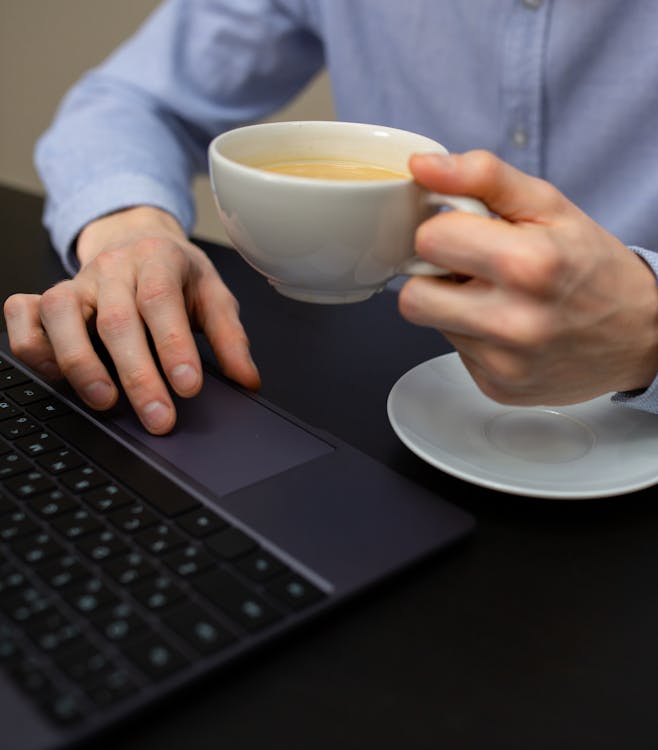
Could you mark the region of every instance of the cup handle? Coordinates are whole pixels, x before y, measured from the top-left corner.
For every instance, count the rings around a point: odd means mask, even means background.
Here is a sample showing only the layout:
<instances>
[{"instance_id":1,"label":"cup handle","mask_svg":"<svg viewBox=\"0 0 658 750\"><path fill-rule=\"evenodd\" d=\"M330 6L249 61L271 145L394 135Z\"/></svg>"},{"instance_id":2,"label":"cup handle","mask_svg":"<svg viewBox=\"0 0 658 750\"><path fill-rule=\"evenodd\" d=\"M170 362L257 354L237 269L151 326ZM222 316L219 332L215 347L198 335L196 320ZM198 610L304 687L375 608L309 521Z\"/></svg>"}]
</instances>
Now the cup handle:
<instances>
[{"instance_id":1,"label":"cup handle","mask_svg":"<svg viewBox=\"0 0 658 750\"><path fill-rule=\"evenodd\" d=\"M427 204L439 207L447 206L453 209L488 217L490 216L490 212L484 203L478 199L466 196L460 196L428 192L425 198ZM414 257L403 263L398 272L403 275L424 275L439 276L451 273L449 269L442 268L422 260Z\"/></svg>"}]
</instances>

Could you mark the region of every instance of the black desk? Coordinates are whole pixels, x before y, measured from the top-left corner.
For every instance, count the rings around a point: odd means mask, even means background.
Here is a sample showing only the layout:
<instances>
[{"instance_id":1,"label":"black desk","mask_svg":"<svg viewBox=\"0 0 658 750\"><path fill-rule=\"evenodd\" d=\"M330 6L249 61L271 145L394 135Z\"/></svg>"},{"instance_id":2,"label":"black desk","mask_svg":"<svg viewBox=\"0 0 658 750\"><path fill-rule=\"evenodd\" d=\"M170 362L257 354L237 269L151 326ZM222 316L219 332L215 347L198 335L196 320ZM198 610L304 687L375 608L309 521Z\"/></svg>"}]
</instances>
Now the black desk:
<instances>
[{"instance_id":1,"label":"black desk","mask_svg":"<svg viewBox=\"0 0 658 750\"><path fill-rule=\"evenodd\" d=\"M474 513L480 525L468 542L407 572L310 627L140 718L103 739L95 748L261 749L268 746L321 750L391 748L542 750L604 748L641 750L658 747L658 594L658 499L653 489L618 498L590 501L548 501L510 496L470 486L423 464L398 441L386 420L385 399L395 380L410 367L449 348L436 332L411 326L397 315L395 295L384 293L367 302L341 308L306 305L281 298L228 248L205 246L240 301L242 313L263 378L263 395L309 422L329 430ZM39 291L63 275L40 225L41 199L0 187L0 223L3 244L2 299L14 291Z\"/></svg>"}]
</instances>

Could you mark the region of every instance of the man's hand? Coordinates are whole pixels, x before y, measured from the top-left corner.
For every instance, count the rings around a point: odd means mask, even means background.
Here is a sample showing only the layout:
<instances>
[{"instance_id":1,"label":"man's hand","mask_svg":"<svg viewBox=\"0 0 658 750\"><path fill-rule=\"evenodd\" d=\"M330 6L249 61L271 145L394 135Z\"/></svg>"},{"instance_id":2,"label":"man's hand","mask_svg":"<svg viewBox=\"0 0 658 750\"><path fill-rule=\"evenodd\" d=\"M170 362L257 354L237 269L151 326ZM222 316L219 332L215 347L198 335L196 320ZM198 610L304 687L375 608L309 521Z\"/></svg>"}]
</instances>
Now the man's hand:
<instances>
[{"instance_id":1,"label":"man's hand","mask_svg":"<svg viewBox=\"0 0 658 750\"><path fill-rule=\"evenodd\" d=\"M246 387L256 389L260 384L258 372L249 354L249 343L239 319L238 304L203 251L190 242L175 219L167 213L152 207L139 207L112 214L89 224L79 235L77 250L82 268L73 279L61 282L40 295L15 294L5 301L4 312L12 351L28 365L48 378L66 377L83 400L94 409L108 409L117 401L118 389L92 346L87 326L93 322L115 365L119 378L129 400L145 427L154 434L168 433L174 425L176 417L174 405L149 349L146 331L150 332L165 376L173 390L182 397L194 396L202 386L202 368L191 328L204 331L225 373Z\"/></svg>"},{"instance_id":2,"label":"man's hand","mask_svg":"<svg viewBox=\"0 0 658 750\"><path fill-rule=\"evenodd\" d=\"M575 403L609 392L648 387L658 371L658 289L652 272L643 260L581 211L552 185L514 169L488 152L476 151L460 155L413 156L410 167L417 182L435 192L469 195L482 199L495 216L487 218L456 211L439 213L422 224L416 235L417 252L421 258L454 271L453 278L413 277L402 288L399 299L400 313L412 322L438 329L452 342L481 391L501 403L522 405Z\"/></svg>"}]
</instances>

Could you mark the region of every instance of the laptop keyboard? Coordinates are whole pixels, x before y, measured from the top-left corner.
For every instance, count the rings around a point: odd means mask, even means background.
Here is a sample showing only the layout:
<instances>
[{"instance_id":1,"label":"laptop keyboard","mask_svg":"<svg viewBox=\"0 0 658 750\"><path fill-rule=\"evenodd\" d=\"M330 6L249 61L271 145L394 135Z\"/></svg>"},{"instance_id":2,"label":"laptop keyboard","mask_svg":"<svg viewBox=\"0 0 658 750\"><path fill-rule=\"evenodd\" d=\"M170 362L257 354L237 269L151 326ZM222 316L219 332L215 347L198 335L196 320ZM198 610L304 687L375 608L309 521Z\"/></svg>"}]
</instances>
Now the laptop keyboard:
<instances>
[{"instance_id":1,"label":"laptop keyboard","mask_svg":"<svg viewBox=\"0 0 658 750\"><path fill-rule=\"evenodd\" d=\"M153 684L162 685L167 679L197 676L252 640L321 601L326 594L239 528L183 490L0 355L0 667L56 724L73 726L116 706Z\"/></svg>"}]
</instances>

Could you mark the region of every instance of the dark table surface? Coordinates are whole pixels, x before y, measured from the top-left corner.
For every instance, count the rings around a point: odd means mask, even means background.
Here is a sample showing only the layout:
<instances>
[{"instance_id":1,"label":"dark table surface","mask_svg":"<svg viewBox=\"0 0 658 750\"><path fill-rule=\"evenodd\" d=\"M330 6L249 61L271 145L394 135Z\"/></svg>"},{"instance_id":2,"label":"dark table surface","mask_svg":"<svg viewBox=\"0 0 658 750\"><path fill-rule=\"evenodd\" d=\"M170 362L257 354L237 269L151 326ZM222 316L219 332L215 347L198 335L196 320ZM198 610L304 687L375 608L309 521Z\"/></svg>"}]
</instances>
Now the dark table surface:
<instances>
[{"instance_id":1,"label":"dark table surface","mask_svg":"<svg viewBox=\"0 0 658 750\"><path fill-rule=\"evenodd\" d=\"M280 297L228 248L201 242L240 301L242 314L263 379L262 395L306 421L331 432L476 515L477 531L466 541L383 584L301 631L129 722L96 743L94 748L241 748L286 747L318 750L342 748L497 748L531 750L563 748L655 749L658 745L658 496L653 488L620 497L581 501L561 501L526 498L486 490L455 479L423 463L399 442L388 423L385 400L392 385L408 368L450 349L438 333L406 324L398 315L395 294L385 292L364 303L342 307L305 305ZM2 299L15 291L38 292L65 276L41 226L41 198L0 186L3 269L0 275Z\"/></svg>"}]
</instances>

